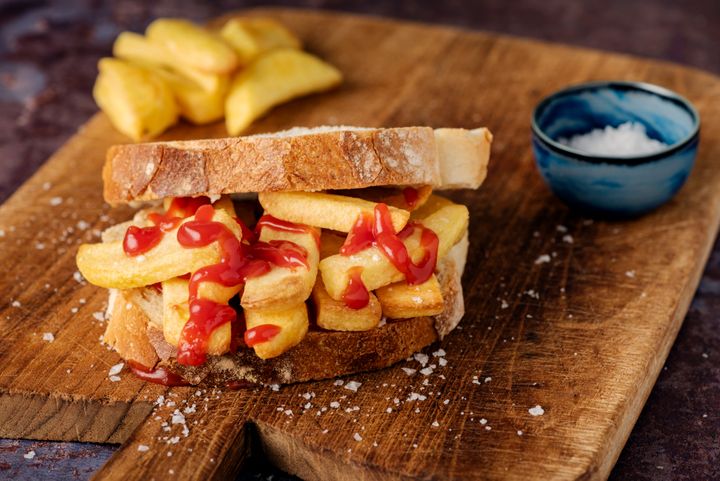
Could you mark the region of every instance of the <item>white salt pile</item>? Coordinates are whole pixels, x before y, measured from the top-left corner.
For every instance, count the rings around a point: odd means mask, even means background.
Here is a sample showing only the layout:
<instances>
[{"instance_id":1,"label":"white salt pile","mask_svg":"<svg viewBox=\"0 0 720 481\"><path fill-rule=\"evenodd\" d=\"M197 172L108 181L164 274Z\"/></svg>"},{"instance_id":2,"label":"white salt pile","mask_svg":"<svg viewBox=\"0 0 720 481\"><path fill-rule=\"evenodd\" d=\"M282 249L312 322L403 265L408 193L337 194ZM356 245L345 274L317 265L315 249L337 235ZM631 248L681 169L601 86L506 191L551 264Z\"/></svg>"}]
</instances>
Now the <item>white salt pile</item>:
<instances>
[{"instance_id":1,"label":"white salt pile","mask_svg":"<svg viewBox=\"0 0 720 481\"><path fill-rule=\"evenodd\" d=\"M653 154L662 150L669 145L648 137L644 125L634 122L626 122L617 127L607 126L603 129L595 129L587 133L574 136L570 138L559 138L557 142L588 154L614 157L633 156Z\"/></svg>"}]
</instances>

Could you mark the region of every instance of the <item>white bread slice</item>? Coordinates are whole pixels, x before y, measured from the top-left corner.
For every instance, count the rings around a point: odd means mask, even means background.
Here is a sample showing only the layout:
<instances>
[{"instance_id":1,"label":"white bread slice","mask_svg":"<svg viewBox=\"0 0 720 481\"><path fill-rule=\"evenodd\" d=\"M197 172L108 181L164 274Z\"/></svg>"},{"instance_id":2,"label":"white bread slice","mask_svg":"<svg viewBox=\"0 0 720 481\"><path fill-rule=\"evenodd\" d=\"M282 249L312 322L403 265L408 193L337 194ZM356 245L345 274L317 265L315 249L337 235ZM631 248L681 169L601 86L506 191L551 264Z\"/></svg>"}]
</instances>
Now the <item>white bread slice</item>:
<instances>
[{"instance_id":1,"label":"white bread slice","mask_svg":"<svg viewBox=\"0 0 720 481\"><path fill-rule=\"evenodd\" d=\"M297 128L281 132L243 137L119 145L109 148L103 172L105 200L112 204L161 199L167 197L228 194L273 191L308 191L350 189L389 185L431 185L436 188L477 188L485 177L492 137L487 129L434 129L427 127L406 127L382 129L339 126L335 127Z\"/></svg>"}]
</instances>

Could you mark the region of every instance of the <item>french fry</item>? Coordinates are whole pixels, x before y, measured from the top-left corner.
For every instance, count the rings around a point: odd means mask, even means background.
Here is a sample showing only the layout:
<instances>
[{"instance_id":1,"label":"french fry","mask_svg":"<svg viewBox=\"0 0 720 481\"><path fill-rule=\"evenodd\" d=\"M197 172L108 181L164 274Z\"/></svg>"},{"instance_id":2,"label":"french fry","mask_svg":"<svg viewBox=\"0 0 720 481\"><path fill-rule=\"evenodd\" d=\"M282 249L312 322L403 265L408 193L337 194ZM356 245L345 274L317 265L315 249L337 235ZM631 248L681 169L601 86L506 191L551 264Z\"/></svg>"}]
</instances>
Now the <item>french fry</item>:
<instances>
[{"instance_id":1,"label":"french fry","mask_svg":"<svg viewBox=\"0 0 720 481\"><path fill-rule=\"evenodd\" d=\"M163 334L166 341L173 346L178 346L182 330L189 319L189 304L188 300L189 292L189 281L181 278L175 278L162 282L163 296ZM226 287L212 282L203 282L198 287L198 298L211 300L224 305L240 290L241 286ZM219 355L229 351L231 339L231 323L226 323L215 329L211 334L208 340L207 353L215 355Z\"/></svg>"},{"instance_id":2,"label":"french fry","mask_svg":"<svg viewBox=\"0 0 720 481\"><path fill-rule=\"evenodd\" d=\"M122 32L117 38L113 46L113 56L150 68L159 69L166 69L177 73L198 85L211 96L224 96L229 83L229 74L218 74L205 72L176 61L172 53L162 45L149 41L145 36L130 32Z\"/></svg>"},{"instance_id":3,"label":"french fry","mask_svg":"<svg viewBox=\"0 0 720 481\"><path fill-rule=\"evenodd\" d=\"M432 275L426 282L416 285L409 285L405 282L391 284L377 289L375 293L382 307L383 314L389 318L397 319L436 315L443 312L444 304L441 288L436 276Z\"/></svg>"},{"instance_id":4,"label":"french fry","mask_svg":"<svg viewBox=\"0 0 720 481\"><path fill-rule=\"evenodd\" d=\"M338 254L346 239L346 236L333 232L323 231L320 240L320 258L321 260L332 255Z\"/></svg>"},{"instance_id":5,"label":"french fry","mask_svg":"<svg viewBox=\"0 0 720 481\"><path fill-rule=\"evenodd\" d=\"M266 242L274 240L283 240L292 242L304 248L307 252L308 267L298 267L292 268L273 266L271 270L263 275L247 279L241 299L241 305L246 309L265 309L272 308L276 310L285 309L302 303L309 297L316 279L319 260L319 251L315 236L309 233L292 233L263 227L259 240Z\"/></svg>"},{"instance_id":6,"label":"french fry","mask_svg":"<svg viewBox=\"0 0 720 481\"><path fill-rule=\"evenodd\" d=\"M202 267L218 263L220 259L220 252L216 242L204 247L186 249L177 242L177 228L166 233L161 241L146 254L133 257L126 255L123 250L122 241L80 245L76 259L79 270L89 282L100 287L126 289L150 285L192 272ZM217 209L213 220L224 224L240 239L241 235L239 226L225 211ZM183 223L194 220L194 217L188 217Z\"/></svg>"},{"instance_id":7,"label":"french fry","mask_svg":"<svg viewBox=\"0 0 720 481\"><path fill-rule=\"evenodd\" d=\"M383 254L378 247L374 246L349 256L335 255L326 258L321 261L319 267L326 288L331 297L337 300L341 299L349 279L349 270L356 265L362 267L361 278L367 289L371 291L392 283L402 281L404 277ZM451 247L461 239L467 228L469 213L465 206L450 203L421 220L422 224L436 233L439 241L438 250L438 259L444 257ZM410 236L403 241L412 260L416 262L423 256L424 250L420 244L420 233L418 229Z\"/></svg>"},{"instance_id":8,"label":"french fry","mask_svg":"<svg viewBox=\"0 0 720 481\"><path fill-rule=\"evenodd\" d=\"M359 216L364 213L374 215L374 210L376 203L357 198L332 194L305 192L265 192L258 195L258 199L267 213L283 220L343 232L349 232L356 222ZM404 228L411 214L405 210L389 207L389 211L395 230L399 231Z\"/></svg>"},{"instance_id":9,"label":"french fry","mask_svg":"<svg viewBox=\"0 0 720 481\"><path fill-rule=\"evenodd\" d=\"M339 84L342 79L341 73L333 66L307 53L298 50L285 48L273 50L257 58L234 78L225 102L226 120L226 127L230 135L238 135L255 120L277 105L298 97L329 89Z\"/></svg>"},{"instance_id":10,"label":"french fry","mask_svg":"<svg viewBox=\"0 0 720 481\"><path fill-rule=\"evenodd\" d=\"M312 297L316 312L316 321L318 326L324 329L339 331L363 331L371 329L377 326L381 319L383 313L377 297L371 293L368 305L360 309L353 309L346 306L343 302L332 299L327 292L319 276L312 293Z\"/></svg>"},{"instance_id":11,"label":"french fry","mask_svg":"<svg viewBox=\"0 0 720 481\"><path fill-rule=\"evenodd\" d=\"M438 195L433 194L419 207L411 213L411 220L419 220L428 217L444 207L455 205L453 202L446 198Z\"/></svg>"},{"instance_id":12,"label":"french fry","mask_svg":"<svg viewBox=\"0 0 720 481\"><path fill-rule=\"evenodd\" d=\"M262 359L267 359L279 356L302 341L308 330L309 324L306 303L301 304L282 310L260 310L244 309L246 325L248 330L258 326L268 324L280 327L280 331L273 339L254 345L255 354Z\"/></svg>"},{"instance_id":13,"label":"french fry","mask_svg":"<svg viewBox=\"0 0 720 481\"><path fill-rule=\"evenodd\" d=\"M239 59L241 65L245 65L267 51L278 48L289 48L300 49L301 45L299 39L280 23L268 18L233 18L226 22L219 32L221 37L233 48Z\"/></svg>"},{"instance_id":14,"label":"french fry","mask_svg":"<svg viewBox=\"0 0 720 481\"><path fill-rule=\"evenodd\" d=\"M216 210L218 209L222 210L226 213L231 217L236 217L236 212L234 204L230 196L226 195L222 195L219 199L214 202L213 205Z\"/></svg>"},{"instance_id":15,"label":"french fry","mask_svg":"<svg viewBox=\"0 0 720 481\"><path fill-rule=\"evenodd\" d=\"M147 70L113 58L102 58L98 65L100 71L93 89L93 96L96 102L118 130L137 141L149 136L157 135L178 121L178 108L171 91L167 84L158 76Z\"/></svg>"},{"instance_id":16,"label":"french fry","mask_svg":"<svg viewBox=\"0 0 720 481\"><path fill-rule=\"evenodd\" d=\"M233 49L229 46L219 37L205 29L185 20L180 19L162 18L152 22L146 29L146 36L151 42L161 46L168 50L174 58L174 61L206 73L223 74L229 74L238 67L238 59Z\"/></svg>"},{"instance_id":17,"label":"french fry","mask_svg":"<svg viewBox=\"0 0 720 481\"><path fill-rule=\"evenodd\" d=\"M336 194L352 196L356 196L369 201L379 203L384 203L390 206L412 212L420 208L428 199L432 193L432 187L428 185L414 187L371 187L360 189L335 191ZM414 202L410 203L407 201L411 198L406 196L405 191L406 188L413 188L417 196Z\"/></svg>"}]
</instances>

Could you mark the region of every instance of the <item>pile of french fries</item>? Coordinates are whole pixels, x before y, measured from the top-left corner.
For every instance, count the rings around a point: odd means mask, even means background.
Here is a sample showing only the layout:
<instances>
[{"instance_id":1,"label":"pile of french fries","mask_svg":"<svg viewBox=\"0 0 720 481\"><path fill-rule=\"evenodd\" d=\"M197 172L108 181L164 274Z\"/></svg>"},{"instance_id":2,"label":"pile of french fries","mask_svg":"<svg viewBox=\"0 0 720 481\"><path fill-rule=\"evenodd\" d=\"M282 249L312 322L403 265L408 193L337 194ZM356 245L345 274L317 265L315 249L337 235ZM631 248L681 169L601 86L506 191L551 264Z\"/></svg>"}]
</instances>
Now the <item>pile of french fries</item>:
<instances>
[{"instance_id":1,"label":"pile of french fries","mask_svg":"<svg viewBox=\"0 0 720 481\"><path fill-rule=\"evenodd\" d=\"M295 243L307 252L307 265L288 267L272 266L271 270L260 276L248 278L244 285L229 287L206 281L199 285L199 297L224 304L238 295L247 329L268 324L280 327L279 334L254 346L255 353L262 359L276 357L301 342L309 329L308 302L312 307L314 325L321 329L340 331L364 331L377 327L383 318L398 319L437 315L443 311L444 303L441 287L435 275L419 285L409 285L402 274L375 245L351 255L340 254L340 249L357 219L362 215L373 214L378 201L388 205L393 225L398 232L410 222L417 222L435 232L438 238L438 261L467 234L468 209L431 193L430 187L420 187L418 201L410 208L397 189L366 189L352 192L353 196L333 193L281 192L259 194L258 199L265 213L282 220L309 227L304 232L292 232L263 227L259 241L281 240ZM216 242L201 248L183 248L177 239L178 226L141 257L130 257L123 252L122 239L81 246L77 258L78 268L89 282L110 289L135 290L162 283L162 310L161 329L168 344L178 346L180 334L189 317L187 275L202 267L220 262L220 250ZM252 219L256 210L253 202L235 202L225 196L214 202L215 214L213 220L225 224L240 241L243 234L234 218ZM352 269L362 268L361 280L370 292L370 303L361 309L351 309L342 300ZM230 350L232 331L229 323L213 331L208 348L208 354L224 354ZM424 253L418 228L403 241L412 260L417 263ZM147 216L141 212L130 222L117 227L124 230L128 225L143 226ZM192 221L195 217L188 217L182 223Z\"/></svg>"},{"instance_id":2,"label":"pile of french fries","mask_svg":"<svg viewBox=\"0 0 720 481\"><path fill-rule=\"evenodd\" d=\"M92 93L97 103L118 130L137 141L158 135L177 122L180 116L193 124L208 124L224 118L229 135L237 135L273 107L297 97L329 89L341 83L342 75L335 67L301 50L300 40L281 24L269 18L231 18L218 30L207 29L181 19L157 19L149 25L144 35L130 32L120 33L113 46L113 58L102 58L99 63L99 74Z\"/></svg>"}]
</instances>

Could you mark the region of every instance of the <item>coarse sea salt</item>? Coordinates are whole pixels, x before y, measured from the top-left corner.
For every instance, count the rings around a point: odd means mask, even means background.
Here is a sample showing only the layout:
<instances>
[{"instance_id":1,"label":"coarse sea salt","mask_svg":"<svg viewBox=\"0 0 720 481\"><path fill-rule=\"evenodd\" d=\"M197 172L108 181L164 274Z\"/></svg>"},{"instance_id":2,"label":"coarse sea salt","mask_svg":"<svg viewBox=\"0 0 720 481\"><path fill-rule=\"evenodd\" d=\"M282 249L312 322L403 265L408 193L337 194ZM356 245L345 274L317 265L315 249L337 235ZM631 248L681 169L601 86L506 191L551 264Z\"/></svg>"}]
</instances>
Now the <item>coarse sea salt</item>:
<instances>
[{"instance_id":1,"label":"coarse sea salt","mask_svg":"<svg viewBox=\"0 0 720 481\"><path fill-rule=\"evenodd\" d=\"M609 125L602 129L595 129L587 133L573 136L569 138L559 138L557 142L588 154L615 157L647 155L656 153L667 147L668 145L648 136L644 125L636 122L627 122L615 127Z\"/></svg>"}]
</instances>

